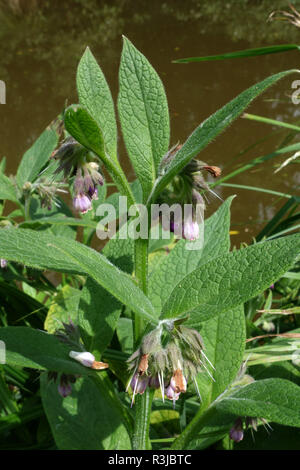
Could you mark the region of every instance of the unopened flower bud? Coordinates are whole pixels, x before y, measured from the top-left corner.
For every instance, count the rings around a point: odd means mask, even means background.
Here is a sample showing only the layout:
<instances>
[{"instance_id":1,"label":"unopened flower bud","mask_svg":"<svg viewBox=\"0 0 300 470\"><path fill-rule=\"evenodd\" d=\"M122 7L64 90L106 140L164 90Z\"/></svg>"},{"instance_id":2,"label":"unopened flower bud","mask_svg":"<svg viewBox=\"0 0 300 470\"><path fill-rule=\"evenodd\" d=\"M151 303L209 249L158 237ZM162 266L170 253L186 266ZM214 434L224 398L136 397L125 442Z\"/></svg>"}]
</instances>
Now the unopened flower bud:
<instances>
[{"instance_id":1,"label":"unopened flower bud","mask_svg":"<svg viewBox=\"0 0 300 470\"><path fill-rule=\"evenodd\" d=\"M242 428L236 428L234 425L230 430L229 435L232 440L237 443L243 440L244 434Z\"/></svg>"},{"instance_id":2,"label":"unopened flower bud","mask_svg":"<svg viewBox=\"0 0 300 470\"><path fill-rule=\"evenodd\" d=\"M148 358L149 354L143 354L140 360L138 367L138 373L140 376L147 372L148 368Z\"/></svg>"},{"instance_id":3,"label":"unopened flower bud","mask_svg":"<svg viewBox=\"0 0 300 470\"><path fill-rule=\"evenodd\" d=\"M186 392L187 383L185 378L181 369L176 369L174 372L170 382L170 385L175 392L177 393L184 392L182 393Z\"/></svg>"},{"instance_id":4,"label":"unopened flower bud","mask_svg":"<svg viewBox=\"0 0 300 470\"><path fill-rule=\"evenodd\" d=\"M0 266L2 269L7 267L8 262L7 261L6 259L1 258L0 261Z\"/></svg>"},{"instance_id":5,"label":"unopened flower bud","mask_svg":"<svg viewBox=\"0 0 300 470\"><path fill-rule=\"evenodd\" d=\"M23 192L30 192L32 188L32 186L31 182L27 181L28 182L25 182L22 188L23 190Z\"/></svg>"},{"instance_id":6,"label":"unopened flower bud","mask_svg":"<svg viewBox=\"0 0 300 470\"><path fill-rule=\"evenodd\" d=\"M89 352L82 352L70 351L69 356L79 362L84 366L87 367L92 367L95 361L95 357Z\"/></svg>"},{"instance_id":7,"label":"unopened flower bud","mask_svg":"<svg viewBox=\"0 0 300 470\"><path fill-rule=\"evenodd\" d=\"M221 169L219 167L215 166L207 166L209 165L203 167L203 169L207 171L215 177L213 178L216 178L220 176L221 174Z\"/></svg>"}]
</instances>

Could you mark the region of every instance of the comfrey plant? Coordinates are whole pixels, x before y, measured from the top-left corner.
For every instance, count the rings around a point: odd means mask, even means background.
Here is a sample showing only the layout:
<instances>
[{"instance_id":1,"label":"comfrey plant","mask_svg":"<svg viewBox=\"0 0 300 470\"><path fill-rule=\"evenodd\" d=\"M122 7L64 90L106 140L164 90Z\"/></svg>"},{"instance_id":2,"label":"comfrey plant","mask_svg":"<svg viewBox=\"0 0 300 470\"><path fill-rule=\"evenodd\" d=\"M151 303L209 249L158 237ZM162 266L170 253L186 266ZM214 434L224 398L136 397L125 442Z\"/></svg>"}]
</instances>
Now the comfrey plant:
<instances>
[{"instance_id":1,"label":"comfrey plant","mask_svg":"<svg viewBox=\"0 0 300 470\"><path fill-rule=\"evenodd\" d=\"M243 421L247 417L246 427L254 428L257 418L289 427L300 427L300 387L292 381L276 377L275 369L255 370L271 360L294 360L288 365L297 368L297 332L284 333L291 336L274 339L260 327L268 317L255 320L257 299L263 297L263 308L272 310L272 296L280 278L293 268L292 281L298 283L296 264L300 246L300 234L263 239L245 248L230 251L230 207L233 197L227 199L210 218L204 221L204 210L213 185L204 179L208 173L218 181L222 154L212 165L199 160L198 155L213 139L232 123L257 96L280 79L298 71L290 70L273 75L247 89L200 124L182 145L170 143L169 113L165 91L159 76L147 60L125 37L119 75L118 113L123 139L136 176L135 181L129 182L118 160L115 108L107 82L91 51L87 48L76 71L79 104L70 106L62 112L62 123L50 125L24 155L14 178L4 175L5 161L0 164L0 200L8 200L18 207L0 220L0 284L1 312L0 345L5 345L5 365L1 365L0 386L5 397L3 420L11 413L23 415L19 403L28 400L28 387L33 383L30 398L37 408L31 418L44 413L49 423L47 444L62 449L203 449L219 441L225 446L229 436L240 442L245 432ZM107 221L99 216L110 207L116 209L125 197L128 209L115 211L119 230L98 253L98 225L105 233ZM187 217L181 226L175 212L171 213L167 224L157 210L160 237L155 240L149 222L154 204L168 208L189 206ZM104 174L109 176L117 190L107 198ZM73 201L72 212L60 194L68 189ZM245 359L251 374L236 377ZM17 389L15 401L3 379ZM258 345L253 332L267 342ZM60 273L54 283L49 271ZM36 371L40 372L40 386L37 391ZM64 136L57 130L64 125Z\"/></svg>"}]
</instances>

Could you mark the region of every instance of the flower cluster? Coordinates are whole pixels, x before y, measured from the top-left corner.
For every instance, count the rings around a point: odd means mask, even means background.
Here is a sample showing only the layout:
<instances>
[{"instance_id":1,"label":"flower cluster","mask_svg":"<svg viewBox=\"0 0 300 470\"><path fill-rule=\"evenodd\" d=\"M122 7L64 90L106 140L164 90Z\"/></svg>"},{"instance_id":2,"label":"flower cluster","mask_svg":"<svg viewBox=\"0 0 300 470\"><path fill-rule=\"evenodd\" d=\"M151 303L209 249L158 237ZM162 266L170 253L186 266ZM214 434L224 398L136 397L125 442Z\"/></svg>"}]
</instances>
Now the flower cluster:
<instances>
[{"instance_id":1,"label":"flower cluster","mask_svg":"<svg viewBox=\"0 0 300 470\"><path fill-rule=\"evenodd\" d=\"M187 215L182 223L177 221L175 216L170 222L170 231L187 240L196 240L199 236L199 224L203 224L204 218L205 202L201 193L204 191L208 191L219 197L209 186L205 180L203 174L204 170L216 178L220 176L221 172L220 168L215 166L210 166L203 162L193 158L172 181L166 190L162 193L160 203L164 202L170 205L175 203L179 203L183 206L188 203L192 206L192 210ZM169 165L176 154L181 149L182 145L176 145L163 158L160 170L160 174L164 173L167 166Z\"/></svg>"},{"instance_id":2,"label":"flower cluster","mask_svg":"<svg viewBox=\"0 0 300 470\"><path fill-rule=\"evenodd\" d=\"M143 394L147 387L161 389L162 399L166 396L168 399L173 400L174 406L181 393L185 393L187 389L187 381L192 380L201 399L196 379L196 376L200 371L204 367L211 377L212 377L205 363L207 361L213 369L213 367L204 353L204 345L200 334L195 330L182 325L182 320L164 320L152 331L142 338L140 347L128 360L131 377L128 384L127 391L130 385L133 392L132 405L136 394Z\"/></svg>"},{"instance_id":3,"label":"flower cluster","mask_svg":"<svg viewBox=\"0 0 300 470\"><path fill-rule=\"evenodd\" d=\"M98 185L102 186L104 182L103 176L99 171L99 164L94 161L94 155L86 149L74 139L70 137L65 140L61 146L57 150L53 152L52 156L55 160L59 160L59 165L55 172L56 173L63 171L65 180L75 175L74 184L74 192L73 205L76 210L84 214L92 208L92 200L98 198Z\"/></svg>"},{"instance_id":4,"label":"flower cluster","mask_svg":"<svg viewBox=\"0 0 300 470\"><path fill-rule=\"evenodd\" d=\"M44 177L40 177L38 180L33 183L28 181L24 183L22 190L25 198L30 195L37 194L41 202L41 206L51 210L53 202L58 208L61 205L57 197L57 193L66 193L68 192L64 189L67 185L62 182L54 181Z\"/></svg>"}]
</instances>

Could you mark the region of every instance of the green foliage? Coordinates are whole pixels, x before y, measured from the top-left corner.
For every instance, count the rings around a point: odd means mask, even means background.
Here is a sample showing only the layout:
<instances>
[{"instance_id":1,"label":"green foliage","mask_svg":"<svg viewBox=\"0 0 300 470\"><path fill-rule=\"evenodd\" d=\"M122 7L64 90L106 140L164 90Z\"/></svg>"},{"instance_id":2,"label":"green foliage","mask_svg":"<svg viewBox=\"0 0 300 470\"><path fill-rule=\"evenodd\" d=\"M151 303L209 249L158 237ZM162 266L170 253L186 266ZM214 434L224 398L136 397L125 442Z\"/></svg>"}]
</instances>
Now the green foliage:
<instances>
[{"instance_id":1,"label":"green foliage","mask_svg":"<svg viewBox=\"0 0 300 470\"><path fill-rule=\"evenodd\" d=\"M0 432L5 444L11 440L21 447L98 450L161 449L170 445L172 449L203 449L214 446L229 448L228 434L238 417L262 418L286 427L300 427L299 404L299 299L300 287L299 264L300 234L286 235L297 228L299 198L285 193L275 193L288 199L250 245L230 251L230 208L233 197L228 198L200 227L205 233L201 248L189 240L179 239L159 221L159 238L155 240L151 226L147 230L147 236L134 239L124 235L133 224L143 223L135 216L125 217L134 203L161 203L182 177L190 192L195 189L184 171L187 164L244 111L247 106L266 89L295 70L278 73L249 88L199 125L181 148L170 151L169 111L163 85L155 70L129 40L124 38L120 70L119 116L125 144L137 178L130 184L117 158L117 128L113 102L105 77L90 50L86 48L77 70L77 86L80 104L69 106L64 113L65 131L86 149L75 162L68 152L47 164L58 141L57 132L48 127L24 156L17 171L16 183L5 175L5 160L0 163L0 199L17 205L18 209L1 216L0 256L3 267L0 271L0 340L6 344L6 363L0 365ZM116 234L105 245L94 238L97 229L105 229L97 212L104 202L118 209L109 222L119 221ZM221 178L220 183L278 155L298 150L299 144L285 145L270 154L257 158ZM146 390L129 399L124 389L138 369L138 381L146 381ZM55 192L61 187L68 188L76 196L74 206L81 213L77 218ZM171 396L177 382L175 400L161 400L159 390L150 390L148 378L158 379ZM106 186L99 188L99 171L109 172L117 191L107 197ZM128 209L119 214L119 196L127 196ZM89 363L85 355L72 359L70 351L88 353ZM129 372L126 360L134 352L133 369ZM60 181L59 170L65 170L64 186L55 186ZM276 328L281 336L275 339L266 332ZM36 436L24 444L34 427L38 429ZM49 372L57 372L56 382L47 378ZM266 48L258 53L278 52L278 48ZM69 388L61 390L67 375ZM45 190L50 208L45 209ZM68 338L62 337L63 325ZM47 184L40 181L41 172Z\"/></svg>"},{"instance_id":2,"label":"green foliage","mask_svg":"<svg viewBox=\"0 0 300 470\"><path fill-rule=\"evenodd\" d=\"M21 189L26 181L32 182L36 179L39 173L47 163L51 155L57 144L58 140L58 136L56 132L51 128L47 128L34 143L26 152L23 156L17 171L16 180Z\"/></svg>"}]
</instances>

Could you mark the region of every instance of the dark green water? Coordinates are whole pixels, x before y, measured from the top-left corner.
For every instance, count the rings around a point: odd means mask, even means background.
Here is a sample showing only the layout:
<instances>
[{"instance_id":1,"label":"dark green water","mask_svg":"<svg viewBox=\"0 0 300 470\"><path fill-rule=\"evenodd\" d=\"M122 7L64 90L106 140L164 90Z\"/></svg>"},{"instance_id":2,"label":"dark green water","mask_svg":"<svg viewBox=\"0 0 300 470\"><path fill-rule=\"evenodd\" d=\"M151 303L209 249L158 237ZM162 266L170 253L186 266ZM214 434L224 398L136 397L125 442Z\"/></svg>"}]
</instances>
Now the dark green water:
<instances>
[{"instance_id":1,"label":"dark green water","mask_svg":"<svg viewBox=\"0 0 300 470\"><path fill-rule=\"evenodd\" d=\"M300 29L283 22L266 23L270 11L287 5L285 1L204 0L133 1L67 0L63 1L15 0L5 2L0 0L0 79L5 81L7 89L7 104L0 106L0 119L1 156L7 156L7 173L14 173L22 155L43 130L61 111L67 99L69 104L77 101L75 81L76 67L85 47L89 45L104 71L115 99L118 91L118 69L122 43L121 35L125 34L147 57L158 72L164 83L169 103L172 134L171 143L183 142L199 123L247 87L273 73L292 68L300 68L300 53L296 51L255 58L191 64L175 64L171 61L177 58L213 54L272 44L300 43ZM277 135L257 146L242 156L237 154L272 132L276 128L239 118L231 127L202 152L201 159L211 164L222 167L224 175L241 163L273 151L288 132ZM233 243L250 240L283 202L270 195L228 188L218 188L218 193L224 198L231 194L238 194L233 204L232 229L241 232L232 238ZM299 79L296 75L282 81L254 102L247 112L289 122L300 121L300 105L294 105L290 98L292 80ZM283 156L277 161L273 160L235 178L231 182L262 187L288 193L299 194L300 170L298 165L292 165L275 175L273 165L284 160ZM120 138L119 157L131 180L135 178ZM216 209L219 202L213 199L207 213ZM300 1L294 1L295 5L300 8Z\"/></svg>"}]
</instances>

